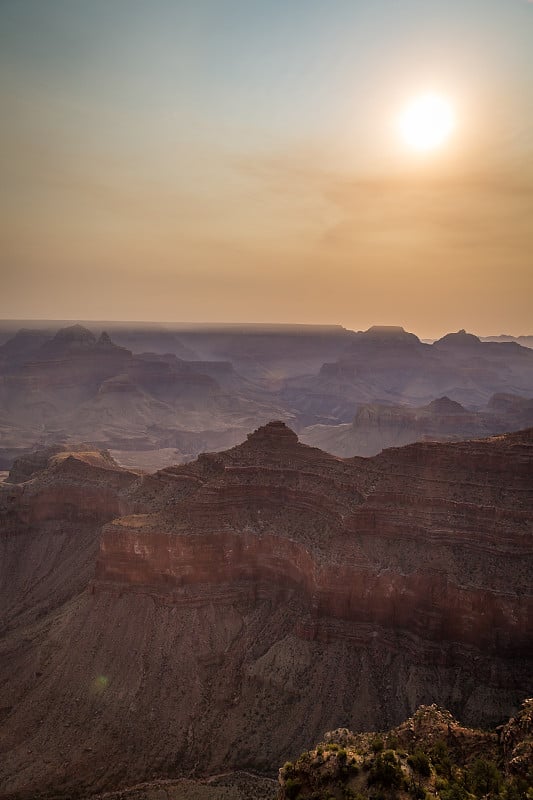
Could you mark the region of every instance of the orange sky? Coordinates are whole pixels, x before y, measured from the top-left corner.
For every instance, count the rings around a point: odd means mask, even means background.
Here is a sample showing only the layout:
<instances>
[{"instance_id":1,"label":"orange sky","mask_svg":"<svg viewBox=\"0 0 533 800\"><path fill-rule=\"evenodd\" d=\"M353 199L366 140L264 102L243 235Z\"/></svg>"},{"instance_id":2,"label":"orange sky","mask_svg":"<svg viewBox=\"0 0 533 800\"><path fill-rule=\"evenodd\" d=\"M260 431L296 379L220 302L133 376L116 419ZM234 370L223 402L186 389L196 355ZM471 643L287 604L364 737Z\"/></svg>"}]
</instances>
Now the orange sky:
<instances>
[{"instance_id":1,"label":"orange sky","mask_svg":"<svg viewBox=\"0 0 533 800\"><path fill-rule=\"evenodd\" d=\"M340 2L302 4L299 10L281 3L201 2L193 9L187 3L93 3L89 8L53 0L43 2L3 3L2 81L2 229L0 317L25 318L339 323L358 330L374 324L399 324L427 338L464 327L480 334L533 334L533 156L532 61L533 5L518 0L444 4L405 2L400 16L383 0L372 4ZM403 103L428 86L444 92L455 105L458 122L453 138L439 151L425 156L405 150L393 125Z\"/></svg>"}]
</instances>

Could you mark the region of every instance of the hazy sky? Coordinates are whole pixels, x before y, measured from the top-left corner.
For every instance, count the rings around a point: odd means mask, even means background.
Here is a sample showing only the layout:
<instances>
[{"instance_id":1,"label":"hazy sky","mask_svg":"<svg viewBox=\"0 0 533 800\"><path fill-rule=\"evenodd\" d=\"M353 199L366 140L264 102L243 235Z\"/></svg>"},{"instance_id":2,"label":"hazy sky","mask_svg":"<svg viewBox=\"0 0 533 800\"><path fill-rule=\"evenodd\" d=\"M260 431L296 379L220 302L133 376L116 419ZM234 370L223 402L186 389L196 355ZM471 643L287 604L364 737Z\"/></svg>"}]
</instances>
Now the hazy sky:
<instances>
[{"instance_id":1,"label":"hazy sky","mask_svg":"<svg viewBox=\"0 0 533 800\"><path fill-rule=\"evenodd\" d=\"M97 0L0 0L1 184L0 317L49 318L340 323L359 330L373 324L400 324L425 337L464 327L479 333L533 334L533 3L524 0ZM451 139L439 150L425 156L406 147L397 130L397 117L409 99L427 90L442 93L454 107L458 123Z\"/></svg>"}]
</instances>

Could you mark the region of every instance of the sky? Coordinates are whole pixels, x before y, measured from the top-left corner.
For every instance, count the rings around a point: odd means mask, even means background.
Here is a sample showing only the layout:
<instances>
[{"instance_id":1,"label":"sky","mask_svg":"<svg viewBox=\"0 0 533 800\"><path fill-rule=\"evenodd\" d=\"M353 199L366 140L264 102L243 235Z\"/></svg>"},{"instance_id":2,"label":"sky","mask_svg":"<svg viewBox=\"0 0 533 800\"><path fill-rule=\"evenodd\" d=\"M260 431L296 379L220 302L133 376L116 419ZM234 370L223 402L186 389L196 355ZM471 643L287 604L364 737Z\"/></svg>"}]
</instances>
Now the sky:
<instances>
[{"instance_id":1,"label":"sky","mask_svg":"<svg viewBox=\"0 0 533 800\"><path fill-rule=\"evenodd\" d=\"M464 328L479 334L533 334L533 2L524 0L87 0L0 0L0 226L0 318L18 319L143 320L147 321L333 323L359 330L374 324L401 325L425 338ZM438 93L451 104L457 122L451 136L438 150L423 153L410 149L399 135L398 120L407 103L424 92Z\"/></svg>"}]
</instances>

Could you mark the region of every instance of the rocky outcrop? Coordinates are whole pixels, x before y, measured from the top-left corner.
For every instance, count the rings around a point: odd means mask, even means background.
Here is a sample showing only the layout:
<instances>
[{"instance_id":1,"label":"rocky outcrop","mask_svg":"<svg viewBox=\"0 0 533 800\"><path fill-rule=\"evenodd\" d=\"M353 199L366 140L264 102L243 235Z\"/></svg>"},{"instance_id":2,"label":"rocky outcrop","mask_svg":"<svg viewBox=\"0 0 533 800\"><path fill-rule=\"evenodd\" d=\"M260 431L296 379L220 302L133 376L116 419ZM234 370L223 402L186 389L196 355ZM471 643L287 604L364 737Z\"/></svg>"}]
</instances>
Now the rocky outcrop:
<instances>
[{"instance_id":1,"label":"rocky outcrop","mask_svg":"<svg viewBox=\"0 0 533 800\"><path fill-rule=\"evenodd\" d=\"M507 771L531 782L533 778L533 698L529 698L523 704L518 714L511 719L499 729L499 740L502 746Z\"/></svg>"},{"instance_id":2,"label":"rocky outcrop","mask_svg":"<svg viewBox=\"0 0 533 800\"><path fill-rule=\"evenodd\" d=\"M435 705L419 707L413 716L396 728L387 732L355 734L345 728L325 734L325 741L311 750L301 754L295 763L287 762L279 771L279 786L278 800L314 800L318 797L345 798L373 798L378 794L407 800L414 797L430 796L444 800L450 797L495 799L502 796L526 799L529 795L533 773L533 753L532 749L522 752L521 773L516 772L515 759L510 759L505 737L512 731L529 729L526 739L531 740L530 724L532 701L526 700L517 716L496 732L465 727L448 712Z\"/></svg>"},{"instance_id":3,"label":"rocky outcrop","mask_svg":"<svg viewBox=\"0 0 533 800\"><path fill-rule=\"evenodd\" d=\"M108 453L78 448L65 452L58 447L36 453L34 457L23 457L16 461L8 477L6 488L9 493L9 483L17 483L10 491L19 494L18 510L21 525L34 525L49 520L90 518L99 521L116 517L124 507L119 500L120 491L127 488L136 477L134 473L120 467Z\"/></svg>"},{"instance_id":4,"label":"rocky outcrop","mask_svg":"<svg viewBox=\"0 0 533 800\"><path fill-rule=\"evenodd\" d=\"M41 349L43 345L51 340L52 335L46 331L27 329L20 329L14 336L10 338L0 346L0 364L4 363L9 364L22 363L32 357Z\"/></svg>"},{"instance_id":5,"label":"rocky outcrop","mask_svg":"<svg viewBox=\"0 0 533 800\"><path fill-rule=\"evenodd\" d=\"M474 348L476 349L482 345L481 340L476 336L470 333L467 333L465 329L462 329L457 332L447 334L435 342L434 343L435 347L442 348Z\"/></svg>"}]
</instances>

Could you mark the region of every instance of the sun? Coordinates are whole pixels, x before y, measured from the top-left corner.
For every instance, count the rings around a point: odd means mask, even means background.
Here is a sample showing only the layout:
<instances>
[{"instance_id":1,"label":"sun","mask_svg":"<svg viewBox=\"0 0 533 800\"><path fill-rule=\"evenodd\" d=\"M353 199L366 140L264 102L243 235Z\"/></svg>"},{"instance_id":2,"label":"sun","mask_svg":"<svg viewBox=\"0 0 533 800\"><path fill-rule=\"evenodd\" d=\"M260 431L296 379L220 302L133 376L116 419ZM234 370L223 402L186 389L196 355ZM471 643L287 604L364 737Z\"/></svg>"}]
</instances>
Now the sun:
<instances>
[{"instance_id":1,"label":"sun","mask_svg":"<svg viewBox=\"0 0 533 800\"><path fill-rule=\"evenodd\" d=\"M450 102L444 97L438 94L428 93L417 97L410 101L400 116L399 121L399 128L403 139L408 146L414 150L421 152L429 152L442 146L449 138L453 132L456 125L454 110Z\"/></svg>"}]
</instances>

